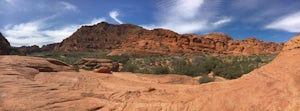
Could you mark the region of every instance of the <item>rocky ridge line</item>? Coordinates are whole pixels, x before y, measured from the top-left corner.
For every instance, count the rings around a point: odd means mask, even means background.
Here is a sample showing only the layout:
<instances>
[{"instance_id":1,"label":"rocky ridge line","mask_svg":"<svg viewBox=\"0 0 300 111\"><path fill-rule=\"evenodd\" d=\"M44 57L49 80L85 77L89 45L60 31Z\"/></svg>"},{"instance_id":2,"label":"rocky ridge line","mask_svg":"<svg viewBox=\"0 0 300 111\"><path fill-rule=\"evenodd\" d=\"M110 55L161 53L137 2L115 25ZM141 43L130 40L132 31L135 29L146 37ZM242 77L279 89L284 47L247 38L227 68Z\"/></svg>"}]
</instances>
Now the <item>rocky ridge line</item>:
<instances>
[{"instance_id":1,"label":"rocky ridge line","mask_svg":"<svg viewBox=\"0 0 300 111\"><path fill-rule=\"evenodd\" d=\"M258 40L254 38L249 38L245 40L234 40L229 36L225 34L221 33L212 33L205 35L200 36L192 34L184 34L182 35L172 31L164 29L147 30L141 27L129 24L114 25L102 22L92 26L84 26L79 29L72 35L61 43L56 46L54 50L58 51L112 51L111 55L118 55L127 54L131 55L140 54L150 55L148 54L165 55L240 55L263 54L269 54L278 53L282 48L284 44L277 44L273 42L266 42Z\"/></svg>"}]
</instances>

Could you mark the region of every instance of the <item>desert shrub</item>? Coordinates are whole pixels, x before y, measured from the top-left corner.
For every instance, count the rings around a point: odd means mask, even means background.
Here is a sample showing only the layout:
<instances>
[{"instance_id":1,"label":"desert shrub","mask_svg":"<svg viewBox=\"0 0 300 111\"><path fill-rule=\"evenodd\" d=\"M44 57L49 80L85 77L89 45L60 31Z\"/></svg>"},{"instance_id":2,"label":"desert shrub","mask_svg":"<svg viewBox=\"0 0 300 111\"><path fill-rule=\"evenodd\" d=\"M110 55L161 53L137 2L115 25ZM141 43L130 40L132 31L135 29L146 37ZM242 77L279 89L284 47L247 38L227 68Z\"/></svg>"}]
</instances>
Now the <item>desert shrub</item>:
<instances>
[{"instance_id":1,"label":"desert shrub","mask_svg":"<svg viewBox=\"0 0 300 111\"><path fill-rule=\"evenodd\" d=\"M256 68L258 68L257 64L258 64L257 62L249 61L231 61L233 62L218 64L213 70L214 74L218 76L223 77L227 79L235 79L240 77L244 74L246 74L250 72ZM246 60L245 58L244 60Z\"/></svg>"},{"instance_id":2,"label":"desert shrub","mask_svg":"<svg viewBox=\"0 0 300 111\"><path fill-rule=\"evenodd\" d=\"M201 56L200 57L196 57L193 59L193 63L192 64L198 67L198 73L203 74L207 74L211 72L220 62L220 61L217 57Z\"/></svg>"},{"instance_id":3,"label":"desert shrub","mask_svg":"<svg viewBox=\"0 0 300 111\"><path fill-rule=\"evenodd\" d=\"M188 63L184 58L174 58L171 62L172 70L173 68L172 73L177 74L187 75L191 76L194 75L195 71L195 68L192 68L192 64Z\"/></svg>"},{"instance_id":4,"label":"desert shrub","mask_svg":"<svg viewBox=\"0 0 300 111\"><path fill-rule=\"evenodd\" d=\"M69 64L73 64L77 61L83 58L105 58L107 53L108 52L41 52L37 53L33 53L29 56L36 56L46 58L52 58L60 60Z\"/></svg>"},{"instance_id":5,"label":"desert shrub","mask_svg":"<svg viewBox=\"0 0 300 111\"><path fill-rule=\"evenodd\" d=\"M9 55L20 55L20 53L16 51L11 51L10 50Z\"/></svg>"},{"instance_id":6,"label":"desert shrub","mask_svg":"<svg viewBox=\"0 0 300 111\"><path fill-rule=\"evenodd\" d=\"M180 64L173 66L173 70L172 73L177 74L192 76L194 77L195 76L199 75L198 72L198 67L195 66L190 63L185 63L187 64Z\"/></svg>"},{"instance_id":7,"label":"desert shrub","mask_svg":"<svg viewBox=\"0 0 300 111\"><path fill-rule=\"evenodd\" d=\"M151 67L153 74L169 74L170 72L168 67L161 66L157 66L152 68Z\"/></svg>"},{"instance_id":8,"label":"desert shrub","mask_svg":"<svg viewBox=\"0 0 300 111\"><path fill-rule=\"evenodd\" d=\"M216 79L214 77L210 77L206 74L203 74L201 78L199 79L199 83L202 84L212 82Z\"/></svg>"},{"instance_id":9,"label":"desert shrub","mask_svg":"<svg viewBox=\"0 0 300 111\"><path fill-rule=\"evenodd\" d=\"M117 62L124 64L125 64L130 60L130 56L128 55L122 55L118 56L110 56L104 57L111 60Z\"/></svg>"},{"instance_id":10,"label":"desert shrub","mask_svg":"<svg viewBox=\"0 0 300 111\"><path fill-rule=\"evenodd\" d=\"M136 64L133 64L132 62L128 62L123 66L122 71L129 72L138 72L139 68Z\"/></svg>"},{"instance_id":11,"label":"desert shrub","mask_svg":"<svg viewBox=\"0 0 300 111\"><path fill-rule=\"evenodd\" d=\"M135 71L135 73L149 74L154 74L152 70L149 68L141 68Z\"/></svg>"},{"instance_id":12,"label":"desert shrub","mask_svg":"<svg viewBox=\"0 0 300 111\"><path fill-rule=\"evenodd\" d=\"M182 66L187 64L186 60L184 58L180 58L176 57L177 58L173 58L171 61L171 65L173 66L177 66L176 65Z\"/></svg>"},{"instance_id":13,"label":"desert shrub","mask_svg":"<svg viewBox=\"0 0 300 111\"><path fill-rule=\"evenodd\" d=\"M255 62L259 63L263 61L262 60L259 56L255 58Z\"/></svg>"}]
</instances>

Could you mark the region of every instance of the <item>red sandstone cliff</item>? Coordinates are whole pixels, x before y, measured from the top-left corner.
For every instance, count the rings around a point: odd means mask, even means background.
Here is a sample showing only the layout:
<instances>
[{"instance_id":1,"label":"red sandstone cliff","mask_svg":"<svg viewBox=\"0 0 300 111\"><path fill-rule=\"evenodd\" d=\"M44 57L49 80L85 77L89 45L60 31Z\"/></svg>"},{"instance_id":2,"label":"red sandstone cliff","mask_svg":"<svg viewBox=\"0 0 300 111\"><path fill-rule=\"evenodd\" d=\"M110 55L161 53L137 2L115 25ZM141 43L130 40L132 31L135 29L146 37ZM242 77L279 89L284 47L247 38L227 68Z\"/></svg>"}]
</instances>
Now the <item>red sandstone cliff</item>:
<instances>
[{"instance_id":1,"label":"red sandstone cliff","mask_svg":"<svg viewBox=\"0 0 300 111\"><path fill-rule=\"evenodd\" d=\"M265 42L258 40L254 38L250 38L245 40L234 40L229 36L225 34L221 33L212 33L205 35L199 36L191 34L186 34L182 35L172 31L163 29L146 30L141 27L129 24L114 25L103 22L99 23L99 24L91 26L84 26L79 29L72 35L61 43L55 46L54 50L57 51L113 51L109 55L132 54L148 54L171 55L237 55L264 54L278 53L282 49L283 45L270 42Z\"/></svg>"},{"instance_id":2,"label":"red sandstone cliff","mask_svg":"<svg viewBox=\"0 0 300 111\"><path fill-rule=\"evenodd\" d=\"M68 38L66 39L55 48L56 51L97 51L110 50L114 49L119 48L123 40L128 38L129 35L135 34L139 30L144 30L140 27L128 24L117 25L113 25L103 22L99 23L99 24L91 26L83 26Z\"/></svg>"}]
</instances>

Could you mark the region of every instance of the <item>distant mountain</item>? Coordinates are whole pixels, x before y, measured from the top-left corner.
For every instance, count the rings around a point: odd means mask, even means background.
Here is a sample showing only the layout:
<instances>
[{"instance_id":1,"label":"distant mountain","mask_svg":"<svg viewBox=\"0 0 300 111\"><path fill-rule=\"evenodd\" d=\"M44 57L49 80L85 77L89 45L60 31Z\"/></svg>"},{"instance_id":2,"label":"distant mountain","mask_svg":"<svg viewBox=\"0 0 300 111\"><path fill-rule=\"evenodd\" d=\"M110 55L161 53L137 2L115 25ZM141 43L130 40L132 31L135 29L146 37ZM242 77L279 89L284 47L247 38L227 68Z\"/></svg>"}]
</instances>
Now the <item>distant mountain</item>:
<instances>
[{"instance_id":1,"label":"distant mountain","mask_svg":"<svg viewBox=\"0 0 300 111\"><path fill-rule=\"evenodd\" d=\"M123 41L128 40L129 36L134 35L141 31L142 30L146 30L141 27L133 25L127 24L118 25L114 25L103 22L100 23L92 26L83 26L68 38L62 41L55 49L57 51L100 51L107 50L112 51L110 50L121 48L120 44L121 45Z\"/></svg>"},{"instance_id":2,"label":"distant mountain","mask_svg":"<svg viewBox=\"0 0 300 111\"><path fill-rule=\"evenodd\" d=\"M10 53L11 49L10 43L8 41L0 32L0 55L6 55Z\"/></svg>"},{"instance_id":3,"label":"distant mountain","mask_svg":"<svg viewBox=\"0 0 300 111\"><path fill-rule=\"evenodd\" d=\"M212 33L205 35L200 36L192 34L184 34L182 35L175 32L169 30L161 29L147 30L141 27L135 25L127 24L116 25L105 23L107 22L102 22L92 26L83 26L68 38L64 40L60 43L55 46L54 51L113 51L108 55L135 54L147 54L170 55L240 55L263 54L270 54L280 52L284 44L277 44L273 42L266 42L258 40L254 38L249 38L245 40L234 40L229 36L225 34L221 33Z\"/></svg>"},{"instance_id":4,"label":"distant mountain","mask_svg":"<svg viewBox=\"0 0 300 111\"><path fill-rule=\"evenodd\" d=\"M110 55L120 55L124 54L133 55L203 55L240 55L263 54L271 54L276 53L282 50L283 44L277 44L273 42L266 42L258 40L254 38L250 38L243 40L234 40L229 36L223 33L211 33L204 35L199 36L194 34L184 34L182 35L172 31L164 29L160 29L148 30L138 26L130 24L125 24L115 25L104 22L102 22L92 26L83 26L74 33L69 37L65 39L60 43L57 43L46 45L41 48L37 46L33 46L11 47L10 44L0 32L0 54L4 55L12 53L21 54L25 55L33 52L50 51L68 52L75 51L90 51L94 52L107 51L111 51Z\"/></svg>"},{"instance_id":5,"label":"distant mountain","mask_svg":"<svg viewBox=\"0 0 300 111\"><path fill-rule=\"evenodd\" d=\"M25 55L36 52L49 51L53 51L54 48L57 44L58 43L54 44L45 45L41 48L38 46L37 45L29 46L14 47L10 45L9 41L0 33L0 55L11 55L9 54L15 55L13 54L20 55Z\"/></svg>"}]
</instances>

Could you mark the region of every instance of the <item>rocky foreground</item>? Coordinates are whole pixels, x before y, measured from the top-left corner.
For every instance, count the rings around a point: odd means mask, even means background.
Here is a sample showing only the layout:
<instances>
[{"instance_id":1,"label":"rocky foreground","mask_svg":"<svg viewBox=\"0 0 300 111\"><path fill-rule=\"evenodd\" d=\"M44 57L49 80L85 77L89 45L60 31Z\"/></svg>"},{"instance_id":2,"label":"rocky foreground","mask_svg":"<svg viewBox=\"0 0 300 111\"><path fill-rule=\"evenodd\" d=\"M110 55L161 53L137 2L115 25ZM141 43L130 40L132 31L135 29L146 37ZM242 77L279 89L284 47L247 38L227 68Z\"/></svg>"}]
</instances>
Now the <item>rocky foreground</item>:
<instances>
[{"instance_id":1,"label":"rocky foreground","mask_svg":"<svg viewBox=\"0 0 300 111\"><path fill-rule=\"evenodd\" d=\"M157 111L161 110L166 111L299 111L300 109L300 50L299 48L300 34L286 44L283 51L271 63L244 76L239 79L222 82L217 82L200 85L192 78L184 76L169 75L161 76L126 73L101 74L88 71L81 71L77 72L67 65L52 59L44 59L32 57L12 56L0 56L0 110L9 110L22 111L26 110L35 111L47 110L62 111L72 110L76 111L103 111L111 110L122 111Z\"/></svg>"}]
</instances>

